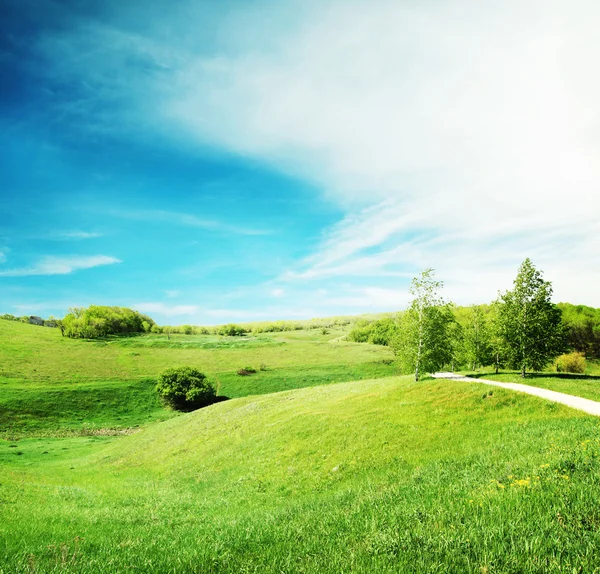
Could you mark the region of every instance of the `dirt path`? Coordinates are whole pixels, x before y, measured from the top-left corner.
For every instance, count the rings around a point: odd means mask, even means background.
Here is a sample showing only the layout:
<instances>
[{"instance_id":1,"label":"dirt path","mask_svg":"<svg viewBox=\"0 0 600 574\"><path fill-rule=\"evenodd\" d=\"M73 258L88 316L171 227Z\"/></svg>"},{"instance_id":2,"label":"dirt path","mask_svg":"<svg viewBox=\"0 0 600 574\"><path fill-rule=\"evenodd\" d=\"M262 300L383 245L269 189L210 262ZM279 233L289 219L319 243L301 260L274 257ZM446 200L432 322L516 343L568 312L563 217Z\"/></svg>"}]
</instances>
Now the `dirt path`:
<instances>
[{"instance_id":1,"label":"dirt path","mask_svg":"<svg viewBox=\"0 0 600 574\"><path fill-rule=\"evenodd\" d=\"M483 379L467 377L448 372L434 373L432 376L436 378L448 379L467 382L477 382L495 386L540 397L555 402L563 404L572 408L580 410L592 415L600 416L600 402L545 389L518 383L508 383L495 381L487 379Z\"/></svg>"}]
</instances>

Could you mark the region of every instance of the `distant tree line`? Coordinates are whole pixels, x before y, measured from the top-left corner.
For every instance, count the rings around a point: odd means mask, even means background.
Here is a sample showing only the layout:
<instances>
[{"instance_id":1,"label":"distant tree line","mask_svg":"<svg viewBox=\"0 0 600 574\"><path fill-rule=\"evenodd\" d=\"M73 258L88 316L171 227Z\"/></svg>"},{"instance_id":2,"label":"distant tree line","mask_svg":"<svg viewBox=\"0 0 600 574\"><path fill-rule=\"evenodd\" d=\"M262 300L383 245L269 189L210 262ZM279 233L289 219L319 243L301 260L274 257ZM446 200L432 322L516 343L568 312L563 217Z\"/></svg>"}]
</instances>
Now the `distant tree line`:
<instances>
[{"instance_id":1,"label":"distant tree line","mask_svg":"<svg viewBox=\"0 0 600 574\"><path fill-rule=\"evenodd\" d=\"M47 320L37 316L17 316L10 314L0 314L0 319L5 320L19 322L23 323L49 327L53 328L58 326L59 320L51 316Z\"/></svg>"},{"instance_id":2,"label":"distant tree line","mask_svg":"<svg viewBox=\"0 0 600 574\"><path fill-rule=\"evenodd\" d=\"M394 316L371 321L366 320L358 321L348 335L348 340L390 346L394 351L404 372L414 372L417 379L422 372L438 370L442 368L474 370L484 366L517 368L524 374L529 370L540 370L553 360L558 371L584 372L585 358L600 359L600 309L563 303L556 305L551 302L552 288L528 258L520 267L513 289L499 295L498 299L490 304L467 307L453 307L440 296L442 284L435 279L430 268L412 281L411 292L415 296L408 309ZM568 352L572 354L558 356Z\"/></svg>"}]
</instances>

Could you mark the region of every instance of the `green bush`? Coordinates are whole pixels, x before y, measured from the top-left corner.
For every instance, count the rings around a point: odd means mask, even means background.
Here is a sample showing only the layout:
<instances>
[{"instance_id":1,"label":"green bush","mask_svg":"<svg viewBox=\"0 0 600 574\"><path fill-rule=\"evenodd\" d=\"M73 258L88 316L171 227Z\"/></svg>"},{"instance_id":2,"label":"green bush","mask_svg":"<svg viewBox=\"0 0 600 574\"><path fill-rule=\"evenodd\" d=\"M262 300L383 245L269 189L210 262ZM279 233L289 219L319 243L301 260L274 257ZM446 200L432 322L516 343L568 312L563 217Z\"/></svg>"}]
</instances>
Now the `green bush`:
<instances>
[{"instance_id":1,"label":"green bush","mask_svg":"<svg viewBox=\"0 0 600 574\"><path fill-rule=\"evenodd\" d=\"M557 372L574 373L584 373L586 368L586 359L582 352L573 352L568 354L564 354L558 357L555 361L555 367Z\"/></svg>"},{"instance_id":2,"label":"green bush","mask_svg":"<svg viewBox=\"0 0 600 574\"><path fill-rule=\"evenodd\" d=\"M216 392L213 386L206 379L205 375L193 367L178 367L165 370L159 377L156 390L162 400L173 409L187 411L194 410L208 405L215 402Z\"/></svg>"},{"instance_id":3,"label":"green bush","mask_svg":"<svg viewBox=\"0 0 600 574\"><path fill-rule=\"evenodd\" d=\"M64 337L95 339L113 335L148 332L155 323L152 319L132 309L119 307L111 307L93 305L87 308L72 308L68 314L58 324Z\"/></svg>"},{"instance_id":4,"label":"green bush","mask_svg":"<svg viewBox=\"0 0 600 574\"><path fill-rule=\"evenodd\" d=\"M391 318L385 318L374 321L358 320L355 326L348 335L348 340L353 342L366 343L391 346L392 341L398 333L398 328L397 321Z\"/></svg>"},{"instance_id":5,"label":"green bush","mask_svg":"<svg viewBox=\"0 0 600 574\"><path fill-rule=\"evenodd\" d=\"M258 371L255 368L248 366L238 370L237 374L243 376L247 376L253 374L254 374Z\"/></svg>"},{"instance_id":6,"label":"green bush","mask_svg":"<svg viewBox=\"0 0 600 574\"><path fill-rule=\"evenodd\" d=\"M239 325L233 324L228 324L219 327L217 333L217 334L225 336L241 336L247 333L247 329Z\"/></svg>"}]
</instances>

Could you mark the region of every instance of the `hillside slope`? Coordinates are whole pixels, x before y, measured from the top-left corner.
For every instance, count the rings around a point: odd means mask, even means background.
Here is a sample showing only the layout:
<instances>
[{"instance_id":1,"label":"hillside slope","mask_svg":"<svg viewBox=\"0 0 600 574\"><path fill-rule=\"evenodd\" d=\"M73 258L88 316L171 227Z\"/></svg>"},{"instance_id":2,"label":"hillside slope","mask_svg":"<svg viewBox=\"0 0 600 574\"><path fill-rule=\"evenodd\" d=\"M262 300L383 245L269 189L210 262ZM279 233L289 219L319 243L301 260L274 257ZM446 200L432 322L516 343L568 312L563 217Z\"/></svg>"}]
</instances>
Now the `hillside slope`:
<instances>
[{"instance_id":1,"label":"hillside slope","mask_svg":"<svg viewBox=\"0 0 600 574\"><path fill-rule=\"evenodd\" d=\"M389 378L319 387L233 400L151 426L134 435L110 439L26 440L0 446L0 533L2 553L0 571L93 572L140 570L147 572L413 572L435 571L486 572L537 572L590 571L599 566L600 518L597 493L600 489L599 437L597 420L539 399L472 384L430 381L415 383L408 378Z\"/></svg>"},{"instance_id":2,"label":"hillside slope","mask_svg":"<svg viewBox=\"0 0 600 574\"><path fill-rule=\"evenodd\" d=\"M268 393L323 384L392 375L398 370L391 362L392 354L388 348L347 343L329 343L338 333L332 331L324 335L319 331L266 334L255 337L178 336L154 335L116 338L100 341L75 340L61 337L59 330L0 319L0 437L51 436L117 432L142 424L171 417L173 413L164 409L158 400L154 388L157 375L166 368L181 365L192 365L203 371L218 388L220 395L231 397ZM237 371L249 365L258 371L253 376L239 376Z\"/></svg>"}]
</instances>

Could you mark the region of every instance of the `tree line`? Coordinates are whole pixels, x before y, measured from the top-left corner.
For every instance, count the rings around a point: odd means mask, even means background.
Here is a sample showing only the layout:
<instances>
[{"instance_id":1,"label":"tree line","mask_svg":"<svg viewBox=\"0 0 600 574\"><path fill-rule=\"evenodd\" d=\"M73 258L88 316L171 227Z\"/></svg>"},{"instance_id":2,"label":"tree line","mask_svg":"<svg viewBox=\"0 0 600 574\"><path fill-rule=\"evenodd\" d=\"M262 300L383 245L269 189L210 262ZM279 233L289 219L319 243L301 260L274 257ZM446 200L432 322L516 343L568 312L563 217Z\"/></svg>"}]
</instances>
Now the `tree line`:
<instances>
[{"instance_id":1,"label":"tree line","mask_svg":"<svg viewBox=\"0 0 600 574\"><path fill-rule=\"evenodd\" d=\"M396 317L357 324L348 336L349 340L392 346L403 373L413 372L417 381L423 372L432 372L445 368L474 370L483 366L506 367L520 370L523 377L529 370L541 370L565 351L574 351L581 356L563 359L557 365L557 370L581 369L585 357L600 358L600 311L588 307L552 303L552 286L527 258L520 266L512 289L500 294L490 305L481 305L465 308L455 308L441 296L443 282L436 280L433 269L427 269L412 281L410 291L413 299L407 309Z\"/></svg>"}]
</instances>

